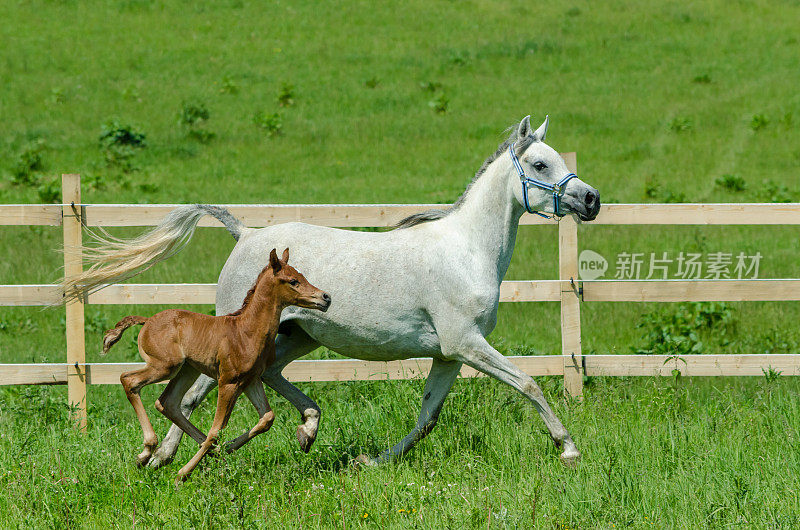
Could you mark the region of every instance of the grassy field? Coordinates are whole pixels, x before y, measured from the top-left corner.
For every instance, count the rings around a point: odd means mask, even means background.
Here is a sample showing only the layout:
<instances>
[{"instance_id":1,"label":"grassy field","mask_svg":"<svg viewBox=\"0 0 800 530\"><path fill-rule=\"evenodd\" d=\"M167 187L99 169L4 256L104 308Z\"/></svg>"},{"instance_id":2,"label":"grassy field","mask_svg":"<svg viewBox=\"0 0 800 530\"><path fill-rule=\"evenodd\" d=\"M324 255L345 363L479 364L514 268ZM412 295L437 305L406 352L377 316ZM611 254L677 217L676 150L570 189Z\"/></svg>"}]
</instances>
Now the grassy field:
<instances>
[{"instance_id":1,"label":"grassy field","mask_svg":"<svg viewBox=\"0 0 800 530\"><path fill-rule=\"evenodd\" d=\"M577 150L580 176L600 190L604 202L783 202L800 200L800 82L797 2L575 2L540 5L518 2L416 2L399 7L360 2L264 5L236 0L208 4L129 0L114 2L37 1L0 3L0 204L58 201L58 173L81 172L85 202L337 203L452 202L502 138L504 129L527 114L552 116L548 142L561 151ZM0 388L0 478L7 493L0 501L6 526L72 527L245 525L479 527L591 527L798 526L798 383L787 378L747 380L596 380L587 382L586 404L561 401L558 380L543 380L545 390L585 454L578 472L562 470L535 414L526 403L492 381L459 381L435 433L400 464L356 473L347 464L349 455L378 451L406 433L415 417L422 383L363 383L307 386L326 411L320 438L311 455L300 455L292 442L295 414L282 399L272 398L279 415L273 431L233 458L211 463L179 492L170 487L177 463L161 471L138 471L130 463L142 438L119 388L90 389L90 433L81 437L67 428L64 388ZM705 353L798 353L797 303L752 303L723 305L585 303L582 308L584 351L602 353L693 346ZM613 260L620 252L761 252L760 278L800 278L796 227L597 227L581 226L580 244ZM0 311L0 362L56 362L64 359L63 312L3 307ZM58 275L60 232L52 228L4 227L0 236L0 284L52 282ZM491 342L508 354L559 353L557 304L503 304ZM136 279L142 282L214 282L234 242L222 230L200 230L188 250ZM557 233L552 227L521 228L509 279L555 279ZM101 332L129 312L152 313L160 308L151 306L87 308L87 359L97 362ZM104 360L137 360L131 340ZM255 414L241 412L232 427L240 430ZM210 422L208 403L200 421Z\"/></svg>"},{"instance_id":2,"label":"grassy field","mask_svg":"<svg viewBox=\"0 0 800 530\"><path fill-rule=\"evenodd\" d=\"M347 528L355 527L482 528L652 528L743 527L796 528L800 523L800 465L798 383L794 378L775 381L703 380L674 384L667 380L598 380L588 383L585 404L567 404L557 399L558 383L551 378L544 383L558 413L578 439L585 458L577 470L566 470L560 463L535 412L511 390L487 380L458 381L436 430L402 462L377 469L354 470L347 460L363 451L373 452L404 435L411 426L423 383L326 384L304 389L318 396L325 413L321 437L309 455L301 454L294 439L295 413L284 400L275 400L277 419L272 431L229 458L208 460L178 491L172 486L178 464L159 470L137 470L132 459L140 449L141 433L119 388L91 388L90 401L91 424L88 435L79 435L67 426L64 389L19 388L3 391L1 447L0 507L5 527L84 527L207 528L260 527ZM233 416L229 436L255 423L251 407L240 404ZM209 424L214 410L208 401L198 410L201 423ZM192 456L188 443L177 454L181 462ZM150 403L158 394L151 388L144 400ZM156 420L157 431L167 429L166 421Z\"/></svg>"}]
</instances>

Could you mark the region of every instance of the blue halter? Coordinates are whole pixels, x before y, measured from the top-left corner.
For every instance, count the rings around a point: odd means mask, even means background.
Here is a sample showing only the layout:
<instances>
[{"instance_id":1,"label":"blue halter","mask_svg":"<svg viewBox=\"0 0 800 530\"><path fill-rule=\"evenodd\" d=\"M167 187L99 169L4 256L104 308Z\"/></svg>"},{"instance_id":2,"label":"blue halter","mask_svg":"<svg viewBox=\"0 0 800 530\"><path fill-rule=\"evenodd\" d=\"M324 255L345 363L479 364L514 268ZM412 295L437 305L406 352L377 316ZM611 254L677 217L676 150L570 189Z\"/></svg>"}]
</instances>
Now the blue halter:
<instances>
[{"instance_id":1,"label":"blue halter","mask_svg":"<svg viewBox=\"0 0 800 530\"><path fill-rule=\"evenodd\" d=\"M528 185L532 185L539 188L552 193L554 204L554 216L562 217L564 214L560 213L560 200L564 193L567 183L578 175L570 172L555 184L549 184L530 177L526 176L517 156L514 151L515 143L509 146L509 153L513 164L516 169L522 183L524 206L528 213L535 214L550 219L552 217L537 211L535 211L530 208L528 196Z\"/></svg>"}]
</instances>

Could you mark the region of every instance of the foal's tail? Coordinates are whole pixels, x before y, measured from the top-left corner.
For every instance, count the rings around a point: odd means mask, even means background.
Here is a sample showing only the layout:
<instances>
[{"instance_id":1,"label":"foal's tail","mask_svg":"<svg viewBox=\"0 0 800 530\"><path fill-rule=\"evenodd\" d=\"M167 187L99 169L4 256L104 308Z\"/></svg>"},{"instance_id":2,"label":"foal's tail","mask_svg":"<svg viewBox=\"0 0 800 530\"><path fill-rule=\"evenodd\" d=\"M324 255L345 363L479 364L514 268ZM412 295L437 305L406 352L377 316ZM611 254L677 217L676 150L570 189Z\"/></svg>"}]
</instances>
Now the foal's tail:
<instances>
[{"instance_id":1,"label":"foal's tail","mask_svg":"<svg viewBox=\"0 0 800 530\"><path fill-rule=\"evenodd\" d=\"M200 219L207 214L213 216L221 222L237 241L245 229L244 225L226 209L209 205L193 204L178 207L169 213L160 224L150 231L130 240L119 239L112 236L103 230L96 232L86 230L95 241L94 246L77 249L65 249L66 252L81 250L91 266L80 274L63 278L59 285L63 295L62 302L81 298L106 286L132 277L179 252L190 240Z\"/></svg>"},{"instance_id":2,"label":"foal's tail","mask_svg":"<svg viewBox=\"0 0 800 530\"><path fill-rule=\"evenodd\" d=\"M143 325L147 320L147 318L139 316L127 316L118 322L114 328L106 332L103 339L103 350L102 355L105 355L113 345L117 343L120 339L125 330L134 325Z\"/></svg>"}]
</instances>

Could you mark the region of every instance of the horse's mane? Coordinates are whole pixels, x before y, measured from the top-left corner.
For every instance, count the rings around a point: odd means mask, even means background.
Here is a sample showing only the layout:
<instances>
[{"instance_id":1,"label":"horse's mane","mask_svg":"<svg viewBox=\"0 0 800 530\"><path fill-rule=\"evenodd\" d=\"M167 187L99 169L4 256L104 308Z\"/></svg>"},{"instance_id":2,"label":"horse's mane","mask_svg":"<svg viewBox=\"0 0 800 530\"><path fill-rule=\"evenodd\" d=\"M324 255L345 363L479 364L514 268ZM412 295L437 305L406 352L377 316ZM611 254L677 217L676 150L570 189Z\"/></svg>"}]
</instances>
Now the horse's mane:
<instances>
[{"instance_id":1,"label":"horse's mane","mask_svg":"<svg viewBox=\"0 0 800 530\"><path fill-rule=\"evenodd\" d=\"M254 284L247 293L240 308L240 309L228 314L227 316L237 316L242 314L247 307L251 301L255 291L260 282L265 274L270 268L269 262L259 274Z\"/></svg>"},{"instance_id":2,"label":"horse's mane","mask_svg":"<svg viewBox=\"0 0 800 530\"><path fill-rule=\"evenodd\" d=\"M393 229L397 229L408 228L423 223L440 219L448 215L459 208L464 202L474 183L486 172L487 168L507 150L509 146L513 144L519 140L516 125L506 129L511 131L509 135L498 147L496 151L485 160L460 197L449 207L442 209L432 209L406 217L394 225ZM520 141L515 150L519 152L525 150L533 141L532 137L528 136Z\"/></svg>"}]
</instances>

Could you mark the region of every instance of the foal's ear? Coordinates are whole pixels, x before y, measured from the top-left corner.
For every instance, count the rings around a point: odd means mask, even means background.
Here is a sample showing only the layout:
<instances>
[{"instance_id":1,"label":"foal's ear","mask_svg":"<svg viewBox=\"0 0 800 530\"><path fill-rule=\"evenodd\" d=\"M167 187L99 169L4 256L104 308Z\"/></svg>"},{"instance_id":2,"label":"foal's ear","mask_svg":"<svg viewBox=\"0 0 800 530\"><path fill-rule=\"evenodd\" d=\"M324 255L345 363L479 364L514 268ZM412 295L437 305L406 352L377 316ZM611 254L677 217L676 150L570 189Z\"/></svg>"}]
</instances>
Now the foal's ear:
<instances>
[{"instance_id":1,"label":"foal's ear","mask_svg":"<svg viewBox=\"0 0 800 530\"><path fill-rule=\"evenodd\" d=\"M284 264L287 264L288 263L289 255L289 248L286 248L283 252L281 260Z\"/></svg>"},{"instance_id":2,"label":"foal's ear","mask_svg":"<svg viewBox=\"0 0 800 530\"><path fill-rule=\"evenodd\" d=\"M547 130L549 123L549 115L547 115L544 121L540 127L533 133L534 140L540 142L545 141Z\"/></svg>"},{"instance_id":3,"label":"foal's ear","mask_svg":"<svg viewBox=\"0 0 800 530\"><path fill-rule=\"evenodd\" d=\"M282 267L281 263L278 259L276 249L272 249L269 256L269 263L274 272L278 272Z\"/></svg>"},{"instance_id":4,"label":"foal's ear","mask_svg":"<svg viewBox=\"0 0 800 530\"><path fill-rule=\"evenodd\" d=\"M517 131L517 135L518 139L522 139L526 137L531 134L530 115L528 115L519 123Z\"/></svg>"}]
</instances>

